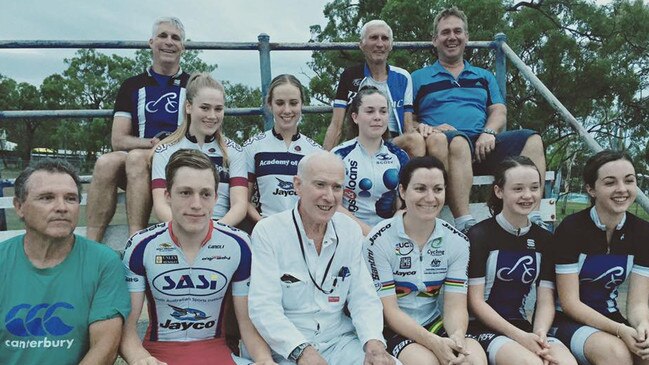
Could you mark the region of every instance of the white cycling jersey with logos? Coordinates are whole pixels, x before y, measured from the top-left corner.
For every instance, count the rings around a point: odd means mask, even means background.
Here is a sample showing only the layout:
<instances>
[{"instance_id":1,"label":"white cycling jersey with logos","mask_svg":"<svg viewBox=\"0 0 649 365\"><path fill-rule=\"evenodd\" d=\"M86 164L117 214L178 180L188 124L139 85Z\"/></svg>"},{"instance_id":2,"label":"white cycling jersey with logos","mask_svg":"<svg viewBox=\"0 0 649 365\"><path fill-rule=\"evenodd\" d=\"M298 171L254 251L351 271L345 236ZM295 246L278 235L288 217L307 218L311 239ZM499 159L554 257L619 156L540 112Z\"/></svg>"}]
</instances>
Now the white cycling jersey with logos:
<instances>
[{"instance_id":1,"label":"white cycling jersey with logos","mask_svg":"<svg viewBox=\"0 0 649 365\"><path fill-rule=\"evenodd\" d=\"M320 145L302 134L298 133L293 136L291 143L287 146L282 137L272 129L252 137L243 145L249 182L256 184L257 195L255 198L258 202L260 213L264 217L292 208L296 203L298 199L293 186L293 178L297 173L297 166L302 157L323 149Z\"/></svg>"},{"instance_id":2,"label":"white cycling jersey with logos","mask_svg":"<svg viewBox=\"0 0 649 365\"><path fill-rule=\"evenodd\" d=\"M355 137L331 150L342 159L345 165L345 182L343 200L343 206L364 222L372 227L384 219L391 218L396 210L397 188L399 181L399 173L401 169L408 161L408 155L400 148L389 142L384 142L376 153L370 155Z\"/></svg>"},{"instance_id":3,"label":"white cycling jersey with logos","mask_svg":"<svg viewBox=\"0 0 649 365\"><path fill-rule=\"evenodd\" d=\"M181 149L194 149L199 150L206 154L213 163L219 175L219 182L217 190L218 196L217 203L214 208L213 213L213 218L218 219L222 218L230 209L230 188L237 186L247 187L247 182L244 158L242 148L233 141L223 136L227 150L227 166L224 166L223 159L223 153L217 141L212 137L208 137L202 146L198 144L194 136L187 135L176 143L172 144L162 144L157 146L153 155L151 177L151 189L162 189L166 188L165 169L170 158L173 153Z\"/></svg>"},{"instance_id":4,"label":"white cycling jersey with logos","mask_svg":"<svg viewBox=\"0 0 649 365\"><path fill-rule=\"evenodd\" d=\"M214 222L192 264L187 261L173 232L173 225L169 223L161 223L135 234L128 242L123 260L127 272L126 281L130 292L145 292L148 307L149 325L145 339L152 341L195 341L221 337L223 309L223 300L231 284L233 296L247 296L249 284L251 252L249 246L249 239L246 233L218 222Z\"/></svg>"},{"instance_id":5,"label":"white cycling jersey with logos","mask_svg":"<svg viewBox=\"0 0 649 365\"><path fill-rule=\"evenodd\" d=\"M417 244L408 237L403 226L403 214L396 214L393 218L383 221L374 227L364 241L364 254L379 297L396 295L399 307L407 314L421 325L428 324L441 314L438 301L439 291L444 287L444 292L467 294L467 270L469 255L469 243L466 237L447 222L437 218L435 228L425 245L420 249Z\"/></svg>"}]
</instances>

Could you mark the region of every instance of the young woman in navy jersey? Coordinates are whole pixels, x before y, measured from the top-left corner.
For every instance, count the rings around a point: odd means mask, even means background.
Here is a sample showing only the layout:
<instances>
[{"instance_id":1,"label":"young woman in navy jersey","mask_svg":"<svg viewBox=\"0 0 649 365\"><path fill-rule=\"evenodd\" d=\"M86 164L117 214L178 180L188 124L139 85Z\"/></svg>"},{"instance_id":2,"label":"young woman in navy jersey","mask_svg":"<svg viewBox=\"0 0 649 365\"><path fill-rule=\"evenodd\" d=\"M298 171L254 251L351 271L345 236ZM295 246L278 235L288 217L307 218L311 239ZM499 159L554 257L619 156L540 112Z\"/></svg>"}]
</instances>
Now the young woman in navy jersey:
<instances>
[{"instance_id":1,"label":"young woman in navy jersey","mask_svg":"<svg viewBox=\"0 0 649 365\"><path fill-rule=\"evenodd\" d=\"M476 340L465 338L468 320L467 305L467 268L469 257L469 244L465 236L448 223L437 218L444 205L446 188L446 173L442 162L434 157L415 157L407 163L400 172L399 194L406 207L405 212L397 212L393 218L382 221L374 227L364 241L363 246L365 258L382 304L386 325L384 332L388 351L405 365L436 365L457 364L486 365L488 360ZM443 287L444 292L443 303L439 295Z\"/></svg>"},{"instance_id":2,"label":"young woman in navy jersey","mask_svg":"<svg viewBox=\"0 0 649 365\"><path fill-rule=\"evenodd\" d=\"M387 97L378 89L373 86L365 86L360 89L347 108L346 114L347 134L348 140L331 150L342 159L346 168L344 192L342 205L346 210L360 225L364 234L368 234L371 228L382 220L391 218L396 211L398 179L401 168L409 160L406 152L389 141L383 139L388 136L389 105Z\"/></svg>"},{"instance_id":3,"label":"young woman in navy jersey","mask_svg":"<svg viewBox=\"0 0 649 365\"><path fill-rule=\"evenodd\" d=\"M249 202L247 208L248 217L253 225L264 217L293 208L298 199L292 183L293 176L297 174L297 165L304 156L320 150L321 146L306 136L300 133L298 126L302 116L302 108L304 101L304 93L302 84L295 76L288 74L282 74L274 78L270 84L266 103L274 121L272 129L254 136L244 143L244 150L249 183Z\"/></svg>"},{"instance_id":4,"label":"young woman in navy jersey","mask_svg":"<svg viewBox=\"0 0 649 365\"><path fill-rule=\"evenodd\" d=\"M561 308L556 317L557 337L570 346L580 364L607 365L649 364L649 223L628 212L637 195L636 172L629 156L621 152L606 150L596 154L589 159L584 167L583 176L586 189L591 198L592 207L566 217L556 230L554 243L555 249L556 279ZM626 303L626 318L622 315L617 303L619 287L628 282L628 291Z\"/></svg>"},{"instance_id":5,"label":"young woman in navy jersey","mask_svg":"<svg viewBox=\"0 0 649 365\"><path fill-rule=\"evenodd\" d=\"M487 354L490 365L547 364L577 364L566 346L556 339L547 336L555 314L553 266L548 252L551 241L550 233L529 221L528 214L541 199L541 177L537 168L529 158L522 156L506 158L497 168L488 205L493 217L476 224L468 232L471 250L469 265L469 287L468 291L469 307L472 318L469 325L469 334L480 342ZM526 298L536 287L536 307L533 324L528 320L525 309Z\"/></svg>"}]
</instances>

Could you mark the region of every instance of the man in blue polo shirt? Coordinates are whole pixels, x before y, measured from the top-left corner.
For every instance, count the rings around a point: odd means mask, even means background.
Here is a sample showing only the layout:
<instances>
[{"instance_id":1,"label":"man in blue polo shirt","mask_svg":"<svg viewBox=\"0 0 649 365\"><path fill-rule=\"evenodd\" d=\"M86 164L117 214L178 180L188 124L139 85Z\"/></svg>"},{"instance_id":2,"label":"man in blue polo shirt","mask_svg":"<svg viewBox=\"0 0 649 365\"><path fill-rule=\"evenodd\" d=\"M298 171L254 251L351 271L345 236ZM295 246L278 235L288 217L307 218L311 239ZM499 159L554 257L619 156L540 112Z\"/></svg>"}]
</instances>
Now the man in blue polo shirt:
<instances>
[{"instance_id":1,"label":"man in blue polo shirt","mask_svg":"<svg viewBox=\"0 0 649 365\"><path fill-rule=\"evenodd\" d=\"M341 75L333 105L333 115L324 140L324 148L329 151L338 144L341 138L346 108L361 87L368 85L377 87L388 97L390 105L390 117L388 126L393 143L406 151L410 156L423 156L425 152L424 138L411 127L412 113L412 79L407 70L394 66L388 65L387 59L392 48L393 38L393 31L384 20L371 20L363 25L360 31L361 40L358 45L365 57L365 63L345 69Z\"/></svg>"},{"instance_id":2,"label":"man in blue polo shirt","mask_svg":"<svg viewBox=\"0 0 649 365\"><path fill-rule=\"evenodd\" d=\"M144 72L128 79L123 82L117 96L114 109L111 141L113 152L102 155L97 161L88 194L87 213L87 237L100 242L115 211L117 198L117 187L126 188L127 214L130 236L147 226L152 204L150 181L152 148L167 134L173 132L182 121L182 111L185 100L185 88L190 75L180 69L180 59L184 49L185 34L184 27L180 20L171 16L157 19L149 43L153 58L153 65Z\"/></svg>"},{"instance_id":3,"label":"man in blue polo shirt","mask_svg":"<svg viewBox=\"0 0 649 365\"><path fill-rule=\"evenodd\" d=\"M507 156L524 155L533 160L544 177L545 161L543 143L537 132L525 129L505 131L507 109L493 73L473 66L463 59L464 50L469 37L466 14L454 6L441 11L434 20L433 44L437 50L438 60L432 65L416 71L412 74L414 89L414 111L418 122L413 122L427 140L427 153L444 161L449 173L448 192L449 206L455 218L455 226L464 232L476 223L469 210L469 195L474 174L491 174L496 166ZM543 222L538 210L531 213L530 218L535 223ZM421 123L430 126L422 128Z\"/></svg>"}]
</instances>

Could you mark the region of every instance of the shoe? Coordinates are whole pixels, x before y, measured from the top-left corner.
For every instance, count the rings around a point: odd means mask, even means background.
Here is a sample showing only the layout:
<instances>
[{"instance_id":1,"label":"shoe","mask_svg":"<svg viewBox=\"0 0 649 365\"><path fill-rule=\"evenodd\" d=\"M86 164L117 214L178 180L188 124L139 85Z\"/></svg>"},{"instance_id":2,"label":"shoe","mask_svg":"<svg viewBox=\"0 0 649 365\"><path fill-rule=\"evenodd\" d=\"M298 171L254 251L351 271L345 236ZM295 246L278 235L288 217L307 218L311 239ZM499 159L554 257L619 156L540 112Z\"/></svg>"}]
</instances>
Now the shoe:
<instances>
[{"instance_id":1,"label":"shoe","mask_svg":"<svg viewBox=\"0 0 649 365\"><path fill-rule=\"evenodd\" d=\"M544 222L540 215L535 215L529 218L531 223L536 225L549 232L552 233L554 228L553 224Z\"/></svg>"},{"instance_id":2,"label":"shoe","mask_svg":"<svg viewBox=\"0 0 649 365\"><path fill-rule=\"evenodd\" d=\"M459 231L465 235L467 235L467 234L471 227L477 224L477 222L473 217L466 222L464 226L464 227Z\"/></svg>"}]
</instances>

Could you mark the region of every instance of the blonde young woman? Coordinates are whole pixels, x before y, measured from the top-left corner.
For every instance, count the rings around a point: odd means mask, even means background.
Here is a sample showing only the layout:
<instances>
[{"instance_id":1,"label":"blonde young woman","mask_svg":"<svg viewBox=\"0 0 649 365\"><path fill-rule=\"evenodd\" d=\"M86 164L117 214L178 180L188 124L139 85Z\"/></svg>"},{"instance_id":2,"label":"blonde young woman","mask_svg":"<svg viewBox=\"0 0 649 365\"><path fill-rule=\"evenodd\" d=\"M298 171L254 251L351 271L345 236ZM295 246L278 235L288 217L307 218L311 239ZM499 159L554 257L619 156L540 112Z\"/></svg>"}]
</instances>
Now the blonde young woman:
<instances>
[{"instance_id":1,"label":"blonde young woman","mask_svg":"<svg viewBox=\"0 0 649 365\"><path fill-rule=\"evenodd\" d=\"M152 180L151 185L153 197L153 206L154 212L159 220L165 222L171 220L171 209L164 196L165 188L165 167L171 155L179 149L195 149L200 150L212 160L219 174L218 199L213 212L213 217L223 223L234 226L240 223L246 215L248 191L244 157L240 146L222 134L222 128L225 106L225 94L223 86L206 72L191 75L186 91L185 113L183 122L175 132L161 142L155 149L152 166Z\"/></svg>"}]
</instances>

